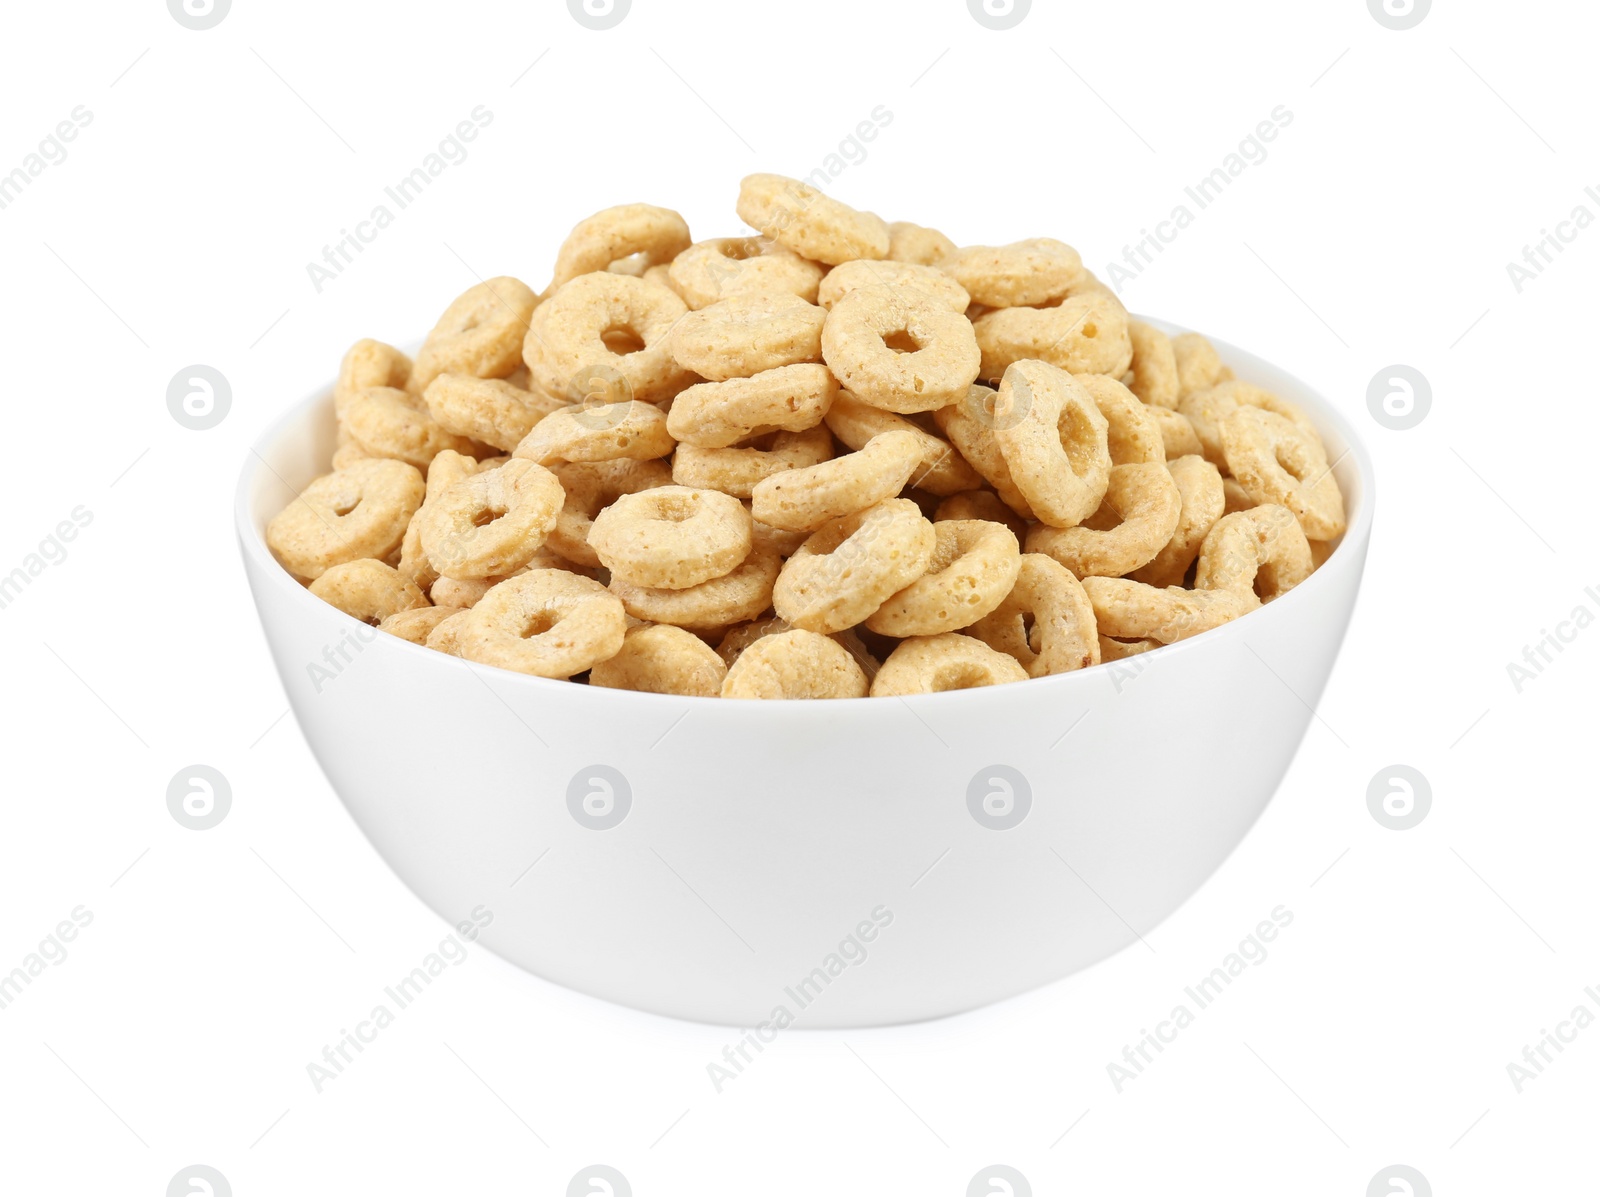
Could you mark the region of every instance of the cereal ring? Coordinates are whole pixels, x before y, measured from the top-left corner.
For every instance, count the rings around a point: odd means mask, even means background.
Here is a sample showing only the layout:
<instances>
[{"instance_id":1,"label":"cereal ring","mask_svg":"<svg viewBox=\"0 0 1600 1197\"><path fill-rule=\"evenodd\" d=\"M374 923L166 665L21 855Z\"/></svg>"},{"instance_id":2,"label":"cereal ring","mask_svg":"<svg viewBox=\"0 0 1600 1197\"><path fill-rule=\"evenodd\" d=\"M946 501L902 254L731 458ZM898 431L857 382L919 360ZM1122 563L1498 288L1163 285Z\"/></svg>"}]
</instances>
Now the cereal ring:
<instances>
[{"instance_id":1,"label":"cereal ring","mask_svg":"<svg viewBox=\"0 0 1600 1197\"><path fill-rule=\"evenodd\" d=\"M424 643L427 648L457 657L462 657L460 636L470 611L460 610L442 620L428 635Z\"/></svg>"},{"instance_id":2,"label":"cereal ring","mask_svg":"<svg viewBox=\"0 0 1600 1197\"><path fill-rule=\"evenodd\" d=\"M1128 369L1132 353L1125 314L1113 299L1097 292L1068 297L1057 306L1041 308L1023 307L996 309L973 320L973 329L981 354L980 378L999 379L1010 364L1025 359L1042 360L1074 374L1106 374L1120 378Z\"/></svg>"},{"instance_id":3,"label":"cereal ring","mask_svg":"<svg viewBox=\"0 0 1600 1197\"><path fill-rule=\"evenodd\" d=\"M1037 525L1026 538L1027 552L1047 554L1078 576L1121 576L1150 562L1172 538L1180 520L1181 497L1165 462L1112 466L1102 506L1080 526L1065 528Z\"/></svg>"},{"instance_id":4,"label":"cereal ring","mask_svg":"<svg viewBox=\"0 0 1600 1197\"><path fill-rule=\"evenodd\" d=\"M885 294L900 294L928 306L942 307L963 315L972 302L967 292L950 274L932 267L891 261L856 260L841 265L830 271L819 286L818 301L821 307L830 309L844 295L854 290L886 288Z\"/></svg>"},{"instance_id":5,"label":"cereal ring","mask_svg":"<svg viewBox=\"0 0 1600 1197\"><path fill-rule=\"evenodd\" d=\"M594 518L606 507L622 495L672 484L671 472L665 464L657 460L635 462L624 459L612 462L559 464L551 468L565 490L565 500L555 526L547 537L544 547L569 562L586 567L597 567L601 562L587 540Z\"/></svg>"},{"instance_id":6,"label":"cereal ring","mask_svg":"<svg viewBox=\"0 0 1600 1197\"><path fill-rule=\"evenodd\" d=\"M505 580L505 576L498 575L480 579L457 579L438 576L429 589L429 600L440 606L467 609L475 605L494 586Z\"/></svg>"},{"instance_id":7,"label":"cereal ring","mask_svg":"<svg viewBox=\"0 0 1600 1197\"><path fill-rule=\"evenodd\" d=\"M767 238L723 238L697 243L677 256L668 270L671 287L691 309L700 309L736 294L755 292L787 292L814 304L823 268Z\"/></svg>"},{"instance_id":8,"label":"cereal ring","mask_svg":"<svg viewBox=\"0 0 1600 1197\"><path fill-rule=\"evenodd\" d=\"M837 396L838 386L826 366L808 363L780 366L754 375L692 385L675 397L667 420L666 429L677 441L708 449L726 448L755 436L775 431L800 432L820 424Z\"/></svg>"},{"instance_id":9,"label":"cereal ring","mask_svg":"<svg viewBox=\"0 0 1600 1197\"><path fill-rule=\"evenodd\" d=\"M590 672L589 685L646 692L715 698L719 696L727 668L719 654L690 632L668 625L646 625L628 630L621 648L615 656L595 664Z\"/></svg>"},{"instance_id":10,"label":"cereal ring","mask_svg":"<svg viewBox=\"0 0 1600 1197\"><path fill-rule=\"evenodd\" d=\"M522 341L532 315L539 301L534 292L518 279L504 276L485 281L466 290L450 304L426 339L416 359L408 389L420 394L435 377L446 372L490 378L503 378L520 366Z\"/></svg>"},{"instance_id":11,"label":"cereal ring","mask_svg":"<svg viewBox=\"0 0 1600 1197\"><path fill-rule=\"evenodd\" d=\"M963 315L918 301L916 297L862 289L846 293L832 305L823 330L822 349L824 359L836 378L864 402L901 414L938 409L961 399L978 376L980 357L972 326Z\"/></svg>"},{"instance_id":12,"label":"cereal ring","mask_svg":"<svg viewBox=\"0 0 1600 1197\"><path fill-rule=\"evenodd\" d=\"M334 392L335 410L342 420L347 404L360 393L372 388L406 389L413 369L413 364L409 356L390 345L371 339L358 340L347 352L342 360Z\"/></svg>"},{"instance_id":13,"label":"cereal ring","mask_svg":"<svg viewBox=\"0 0 1600 1197\"><path fill-rule=\"evenodd\" d=\"M993 612L967 629L968 634L1016 660L1031 677L1041 677L1088 667L1100 663L1095 617L1082 583L1055 560L1040 554L1023 553L1017 580L1009 595Z\"/></svg>"},{"instance_id":14,"label":"cereal ring","mask_svg":"<svg viewBox=\"0 0 1600 1197\"><path fill-rule=\"evenodd\" d=\"M1179 398L1179 382L1176 358L1171 339L1164 333L1141 321L1130 320L1128 326L1132 354L1131 369L1133 377L1129 387L1140 400L1150 405L1167 409L1175 408Z\"/></svg>"},{"instance_id":15,"label":"cereal ring","mask_svg":"<svg viewBox=\"0 0 1600 1197\"><path fill-rule=\"evenodd\" d=\"M558 570L540 569L508 579L496 586L463 616L457 636L461 655L472 661L548 678L569 678L618 653L624 641L626 621L621 602L603 586L587 578ZM435 636L452 621L435 630Z\"/></svg>"},{"instance_id":16,"label":"cereal ring","mask_svg":"<svg viewBox=\"0 0 1600 1197\"><path fill-rule=\"evenodd\" d=\"M330 567L309 584L310 593L356 619L375 626L399 612L429 605L421 590L383 562L371 558L348 561Z\"/></svg>"},{"instance_id":17,"label":"cereal ring","mask_svg":"<svg viewBox=\"0 0 1600 1197\"><path fill-rule=\"evenodd\" d=\"M1217 352L1207 338L1196 332L1189 332L1170 339L1177 375L1178 395L1180 399L1189 393L1209 387L1223 380L1224 368Z\"/></svg>"},{"instance_id":18,"label":"cereal ring","mask_svg":"<svg viewBox=\"0 0 1600 1197\"><path fill-rule=\"evenodd\" d=\"M978 488L983 478L947 442L926 431L908 419L862 402L848 391L840 391L827 413L826 423L835 436L852 450L862 449L874 437L889 431L908 431L915 434L921 447L921 459L908 483L935 495L944 496Z\"/></svg>"},{"instance_id":19,"label":"cereal ring","mask_svg":"<svg viewBox=\"0 0 1600 1197\"><path fill-rule=\"evenodd\" d=\"M655 400L674 394L691 378L668 353L668 337L675 323L688 311L686 305L673 292L642 279L606 272L578 275L557 290L532 314L522 352L535 386L551 397L579 401L593 385L593 375L598 374L617 390L612 399Z\"/></svg>"},{"instance_id":20,"label":"cereal ring","mask_svg":"<svg viewBox=\"0 0 1600 1197\"><path fill-rule=\"evenodd\" d=\"M862 622L894 594L925 573L936 544L936 533L915 503L904 499L887 499L867 509L835 519L810 536L783 566L772 593L775 612L797 628L823 633L839 631Z\"/></svg>"},{"instance_id":21,"label":"cereal ring","mask_svg":"<svg viewBox=\"0 0 1600 1197\"><path fill-rule=\"evenodd\" d=\"M425 491L422 475L415 467L388 459L370 459L316 479L266 525L266 542L287 570L300 577L314 580L333 565L365 558L386 559L400 546L410 520L423 502Z\"/></svg>"},{"instance_id":22,"label":"cereal ring","mask_svg":"<svg viewBox=\"0 0 1600 1197\"><path fill-rule=\"evenodd\" d=\"M1192 424L1179 412L1169 408L1147 405L1147 415L1155 422L1161 433L1166 458L1170 460L1191 455L1203 455L1203 446Z\"/></svg>"},{"instance_id":23,"label":"cereal ring","mask_svg":"<svg viewBox=\"0 0 1600 1197\"><path fill-rule=\"evenodd\" d=\"M1226 381L1186 393L1179 402L1179 410L1187 419L1200 441L1204 456L1219 467L1225 465L1220 429L1222 423L1240 404L1274 412L1296 424L1308 435L1320 441L1320 437L1311 421L1294 405L1257 386L1239 381Z\"/></svg>"},{"instance_id":24,"label":"cereal ring","mask_svg":"<svg viewBox=\"0 0 1600 1197\"><path fill-rule=\"evenodd\" d=\"M1083 267L1079 252L1064 243L1048 237L1019 241L1002 247L974 246L960 249L954 259L943 267L969 292L973 302L996 308L1045 305L1066 295L1068 288L1082 276Z\"/></svg>"},{"instance_id":25,"label":"cereal ring","mask_svg":"<svg viewBox=\"0 0 1600 1197\"><path fill-rule=\"evenodd\" d=\"M932 636L966 627L989 615L1009 596L1016 582L1021 563L1017 536L1002 524L973 520L935 522L936 545L924 575L892 596L864 621L868 630L891 637Z\"/></svg>"},{"instance_id":26,"label":"cereal ring","mask_svg":"<svg viewBox=\"0 0 1600 1197\"><path fill-rule=\"evenodd\" d=\"M398 568L401 574L424 590L429 590L439 576L422 549L421 538L422 517L430 502L456 483L478 472L484 467L472 457L448 449L435 456L427 469L425 496L423 502L408 524L402 543Z\"/></svg>"},{"instance_id":27,"label":"cereal ring","mask_svg":"<svg viewBox=\"0 0 1600 1197\"><path fill-rule=\"evenodd\" d=\"M1242 404L1221 423L1221 440L1228 469L1257 504L1279 504L1292 511L1309 539L1331 540L1344 532L1346 520L1342 495L1319 438L1281 415Z\"/></svg>"},{"instance_id":28,"label":"cereal ring","mask_svg":"<svg viewBox=\"0 0 1600 1197\"><path fill-rule=\"evenodd\" d=\"M741 293L686 314L675 326L668 339L669 352L680 366L713 381L753 376L782 366L821 361L821 332L827 315L823 309L796 296L780 292Z\"/></svg>"},{"instance_id":29,"label":"cereal ring","mask_svg":"<svg viewBox=\"0 0 1600 1197\"><path fill-rule=\"evenodd\" d=\"M692 242L688 227L680 213L640 202L607 208L579 222L572 230L559 250L552 281L547 291L552 292L580 274L607 270L637 255L642 264L633 273L642 274L647 267L669 263Z\"/></svg>"},{"instance_id":30,"label":"cereal ring","mask_svg":"<svg viewBox=\"0 0 1600 1197\"><path fill-rule=\"evenodd\" d=\"M785 530L815 530L831 520L871 507L882 500L896 497L923 460L923 441L911 431L897 430L879 434L860 450L808 468L781 472L759 482L752 490L752 516L768 525Z\"/></svg>"},{"instance_id":31,"label":"cereal ring","mask_svg":"<svg viewBox=\"0 0 1600 1197\"><path fill-rule=\"evenodd\" d=\"M888 226L877 216L851 208L806 183L775 174L756 173L743 178L735 210L741 219L767 236L808 259L834 265L857 259L881 259L888 254L890 239Z\"/></svg>"},{"instance_id":32,"label":"cereal ring","mask_svg":"<svg viewBox=\"0 0 1600 1197\"><path fill-rule=\"evenodd\" d=\"M1111 466L1107 442L1108 423L1084 385L1067 373L1038 360L1015 363L1005 371L995 403L994 436L1016 486L1021 491L1036 518L1058 528L1072 527L1094 513L1105 495Z\"/></svg>"},{"instance_id":33,"label":"cereal ring","mask_svg":"<svg viewBox=\"0 0 1600 1197\"><path fill-rule=\"evenodd\" d=\"M432 418L445 432L468 438L507 452L514 449L540 419L565 405L546 396L522 389L502 380L448 373L439 375L424 390L423 399Z\"/></svg>"},{"instance_id":34,"label":"cereal ring","mask_svg":"<svg viewBox=\"0 0 1600 1197\"><path fill-rule=\"evenodd\" d=\"M737 499L719 492L673 485L623 495L594 518L588 541L613 578L640 587L683 590L728 574L749 556L751 549L751 516Z\"/></svg>"},{"instance_id":35,"label":"cereal ring","mask_svg":"<svg viewBox=\"0 0 1600 1197\"><path fill-rule=\"evenodd\" d=\"M555 524L565 496L559 481L548 469L523 460L513 460L502 466L477 473L453 484L427 504L420 530L421 546L433 568L442 576L469 579L509 575L528 563Z\"/></svg>"},{"instance_id":36,"label":"cereal ring","mask_svg":"<svg viewBox=\"0 0 1600 1197\"><path fill-rule=\"evenodd\" d=\"M661 458L672 452L675 443L667 428L667 416L653 404L635 401L594 406L576 405L558 410L538 422L513 452L513 457L547 465L557 462L599 462L623 459L640 461Z\"/></svg>"},{"instance_id":37,"label":"cereal ring","mask_svg":"<svg viewBox=\"0 0 1600 1197\"><path fill-rule=\"evenodd\" d=\"M1088 577L1081 583L1092 605L1100 634L1123 640L1151 639L1167 644L1211 630L1261 605L1253 592L1247 596L1228 590L1188 590L1176 587L1161 589L1123 578Z\"/></svg>"},{"instance_id":38,"label":"cereal ring","mask_svg":"<svg viewBox=\"0 0 1600 1197\"><path fill-rule=\"evenodd\" d=\"M1139 400L1129 388L1116 379L1104 375L1086 374L1077 377L1077 381L1086 388L1108 424L1107 437L1108 452L1113 466L1146 463L1164 463L1167 457L1161 428L1149 407Z\"/></svg>"},{"instance_id":39,"label":"cereal ring","mask_svg":"<svg viewBox=\"0 0 1600 1197\"><path fill-rule=\"evenodd\" d=\"M622 602L629 615L655 623L669 624L693 630L715 629L758 617L771 606L773 588L782 562L776 553L754 548L744 562L727 574L685 589L669 589L638 586L612 576L609 586Z\"/></svg>"},{"instance_id":40,"label":"cereal ring","mask_svg":"<svg viewBox=\"0 0 1600 1197\"><path fill-rule=\"evenodd\" d=\"M1026 681L1029 675L1012 657L996 651L976 638L952 633L906 638L893 650L873 681L870 692L872 697L899 696L942 692Z\"/></svg>"},{"instance_id":41,"label":"cereal ring","mask_svg":"<svg viewBox=\"0 0 1600 1197\"><path fill-rule=\"evenodd\" d=\"M1016 484L995 435L997 391L987 386L973 385L965 400L934 412L933 419L960 454L997 493L1000 500L1015 513L1025 519L1032 519L1034 514L1026 498Z\"/></svg>"},{"instance_id":42,"label":"cereal ring","mask_svg":"<svg viewBox=\"0 0 1600 1197\"><path fill-rule=\"evenodd\" d=\"M1222 479L1216 467L1197 455L1187 455L1170 462L1167 467L1179 494L1180 510L1178 522L1170 540L1148 563L1130 572L1133 579L1157 587L1180 585L1207 534L1224 513L1224 492Z\"/></svg>"},{"instance_id":43,"label":"cereal ring","mask_svg":"<svg viewBox=\"0 0 1600 1197\"><path fill-rule=\"evenodd\" d=\"M727 630L717 644L715 651L726 666L731 668L739 656L751 645L764 636L782 633L793 630L787 622L776 616L737 624Z\"/></svg>"},{"instance_id":44,"label":"cereal ring","mask_svg":"<svg viewBox=\"0 0 1600 1197\"><path fill-rule=\"evenodd\" d=\"M1245 490L1235 477L1229 476L1223 478L1224 504L1224 516L1253 509L1256 505L1255 501Z\"/></svg>"},{"instance_id":45,"label":"cereal ring","mask_svg":"<svg viewBox=\"0 0 1600 1197\"><path fill-rule=\"evenodd\" d=\"M887 256L889 260L927 266L942 266L956 255L958 249L952 240L936 230L903 221L889 223L890 244Z\"/></svg>"},{"instance_id":46,"label":"cereal ring","mask_svg":"<svg viewBox=\"0 0 1600 1197\"><path fill-rule=\"evenodd\" d=\"M371 456L397 459L424 471L438 453L447 449L469 454L475 446L470 439L448 432L434 420L418 395L394 388L382 387L365 390L349 400L343 422L354 442Z\"/></svg>"},{"instance_id":47,"label":"cereal ring","mask_svg":"<svg viewBox=\"0 0 1600 1197\"><path fill-rule=\"evenodd\" d=\"M336 472L347 468L360 461L377 459L365 450L357 442L350 440L335 450L330 460L331 467Z\"/></svg>"},{"instance_id":48,"label":"cereal ring","mask_svg":"<svg viewBox=\"0 0 1600 1197\"><path fill-rule=\"evenodd\" d=\"M952 520L981 520L1003 524L1010 529L1020 542L1027 530L1027 522L1009 507L992 491L976 489L957 493L943 500L936 508L934 518L936 522Z\"/></svg>"},{"instance_id":49,"label":"cereal ring","mask_svg":"<svg viewBox=\"0 0 1600 1197\"><path fill-rule=\"evenodd\" d=\"M709 488L743 499L749 499L760 481L780 471L807 467L829 460L832 455L832 438L826 426L819 426L802 432L782 432L755 437L749 444L721 449L702 449L685 443L677 447L672 464L673 481L680 485Z\"/></svg>"},{"instance_id":50,"label":"cereal ring","mask_svg":"<svg viewBox=\"0 0 1600 1197\"><path fill-rule=\"evenodd\" d=\"M1264 604L1288 592L1310 575L1314 567L1310 545L1292 511L1275 504L1264 504L1251 510L1222 517L1211 529L1200 550L1195 579L1196 590L1226 590L1255 594Z\"/></svg>"},{"instance_id":51,"label":"cereal ring","mask_svg":"<svg viewBox=\"0 0 1600 1197\"><path fill-rule=\"evenodd\" d=\"M462 608L443 606L425 606L399 611L383 620L378 626L379 630L414 644L425 645L430 635L443 620L461 612Z\"/></svg>"},{"instance_id":52,"label":"cereal ring","mask_svg":"<svg viewBox=\"0 0 1600 1197\"><path fill-rule=\"evenodd\" d=\"M1153 639L1121 640L1101 634L1098 638L1102 662L1111 662L1126 659L1162 647L1161 642Z\"/></svg>"},{"instance_id":53,"label":"cereal ring","mask_svg":"<svg viewBox=\"0 0 1600 1197\"><path fill-rule=\"evenodd\" d=\"M761 637L740 654L729 669L720 691L723 698L762 699L814 699L866 697L870 688L865 673L848 650L829 637L803 630L793 630Z\"/></svg>"}]
</instances>

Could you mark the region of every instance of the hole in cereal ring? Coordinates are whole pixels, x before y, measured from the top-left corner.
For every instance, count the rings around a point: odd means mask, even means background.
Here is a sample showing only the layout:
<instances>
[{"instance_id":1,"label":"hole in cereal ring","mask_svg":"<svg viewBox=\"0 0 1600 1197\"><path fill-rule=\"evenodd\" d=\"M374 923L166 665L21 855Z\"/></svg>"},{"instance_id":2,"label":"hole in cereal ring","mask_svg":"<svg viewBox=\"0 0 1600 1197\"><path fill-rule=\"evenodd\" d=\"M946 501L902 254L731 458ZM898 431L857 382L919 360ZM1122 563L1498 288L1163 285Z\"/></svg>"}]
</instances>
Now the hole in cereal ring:
<instances>
[{"instance_id":1,"label":"hole in cereal ring","mask_svg":"<svg viewBox=\"0 0 1600 1197\"><path fill-rule=\"evenodd\" d=\"M899 330L884 336L884 343L887 348L896 353L901 354L913 353L921 350L923 346L906 330Z\"/></svg>"},{"instance_id":2,"label":"hole in cereal ring","mask_svg":"<svg viewBox=\"0 0 1600 1197\"><path fill-rule=\"evenodd\" d=\"M989 684L990 678L982 667L974 663L964 662L941 669L932 681L930 688L933 692L942 692L980 687Z\"/></svg>"},{"instance_id":3,"label":"hole in cereal ring","mask_svg":"<svg viewBox=\"0 0 1600 1197\"><path fill-rule=\"evenodd\" d=\"M612 353L622 356L638 352L645 348L645 341L629 326L614 326L605 330L601 335L601 340Z\"/></svg>"},{"instance_id":4,"label":"hole in cereal ring","mask_svg":"<svg viewBox=\"0 0 1600 1197\"><path fill-rule=\"evenodd\" d=\"M759 242L752 238L735 238L723 241L718 247L723 256L733 260L743 260L759 256L760 252Z\"/></svg>"},{"instance_id":5,"label":"hole in cereal ring","mask_svg":"<svg viewBox=\"0 0 1600 1197\"><path fill-rule=\"evenodd\" d=\"M356 509L360 504L360 498L348 501L342 499L333 506L333 514L340 517L348 515Z\"/></svg>"},{"instance_id":6,"label":"hole in cereal ring","mask_svg":"<svg viewBox=\"0 0 1600 1197\"><path fill-rule=\"evenodd\" d=\"M474 515L471 522L473 527L482 528L492 523L505 514L504 509L485 508Z\"/></svg>"},{"instance_id":7,"label":"hole in cereal ring","mask_svg":"<svg viewBox=\"0 0 1600 1197\"><path fill-rule=\"evenodd\" d=\"M692 493L664 496L657 501L658 518L665 521L682 522L690 519L698 512L700 505L698 496Z\"/></svg>"},{"instance_id":8,"label":"hole in cereal ring","mask_svg":"<svg viewBox=\"0 0 1600 1197\"><path fill-rule=\"evenodd\" d=\"M559 618L556 612L548 610L541 610L531 613L521 633L522 638L528 638L545 633L555 626Z\"/></svg>"}]
</instances>

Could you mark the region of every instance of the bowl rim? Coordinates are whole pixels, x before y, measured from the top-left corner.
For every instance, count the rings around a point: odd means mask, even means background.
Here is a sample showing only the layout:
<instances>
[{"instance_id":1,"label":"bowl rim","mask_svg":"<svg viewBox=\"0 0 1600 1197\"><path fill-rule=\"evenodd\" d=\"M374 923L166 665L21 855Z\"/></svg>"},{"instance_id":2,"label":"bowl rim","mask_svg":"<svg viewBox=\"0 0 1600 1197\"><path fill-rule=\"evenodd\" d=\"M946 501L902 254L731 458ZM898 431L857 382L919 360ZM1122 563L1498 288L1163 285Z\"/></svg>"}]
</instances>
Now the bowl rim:
<instances>
[{"instance_id":1,"label":"bowl rim","mask_svg":"<svg viewBox=\"0 0 1600 1197\"><path fill-rule=\"evenodd\" d=\"M1335 432L1346 448L1329 468L1347 456L1352 458L1361 491L1354 501L1346 494L1347 528L1327 560L1300 585L1271 603L1272 609L1297 612L1333 581L1335 571L1361 570L1374 516L1376 495L1374 465L1365 442L1353 424L1320 391L1292 372L1243 348L1207 335L1222 357L1245 365L1246 374L1257 363L1285 376L1297 387L1296 403L1307 408L1320 433ZM269 549L252 513L252 493L262 470L271 470L266 453L293 429L331 401L333 380L328 380L277 414L248 446L235 489L235 526L243 557L293 602L312 604L324 616L331 610L284 568ZM685 704L684 712L728 700L577 685L563 679L549 679L455 658L442 658L437 651L391 636L381 638L387 650L396 648L437 666L453 660L490 672L503 685L531 687L528 696L585 701L598 689L607 703L639 703L659 711ZM1046 703L1097 683L1123 662L1115 661L1027 681L1027 693ZM1258 609L1209 631L1137 655L1140 660L1172 660L1178 655L1245 635ZM987 687L898 697L905 703L946 705L975 701L973 696L1012 687ZM833 703L862 701L858 699L761 699L761 705L831 709ZM1187 330L1166 320L1130 313L1130 317L1172 335ZM333 614L363 627L369 626L333 608ZM885 708L888 704L874 703L866 710ZM741 710L750 702L735 704Z\"/></svg>"}]
</instances>

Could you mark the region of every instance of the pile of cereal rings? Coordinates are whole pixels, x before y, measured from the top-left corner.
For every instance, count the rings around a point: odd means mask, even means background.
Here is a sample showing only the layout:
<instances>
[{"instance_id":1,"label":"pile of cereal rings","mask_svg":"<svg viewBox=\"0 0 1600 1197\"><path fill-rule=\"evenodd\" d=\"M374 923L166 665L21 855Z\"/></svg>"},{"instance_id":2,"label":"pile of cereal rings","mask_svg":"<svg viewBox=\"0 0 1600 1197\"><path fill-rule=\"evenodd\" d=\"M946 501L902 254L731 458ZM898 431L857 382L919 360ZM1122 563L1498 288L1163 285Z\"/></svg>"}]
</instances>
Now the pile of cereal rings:
<instances>
[{"instance_id":1,"label":"pile of cereal rings","mask_svg":"<svg viewBox=\"0 0 1600 1197\"><path fill-rule=\"evenodd\" d=\"M1046 238L962 249L936 230L881 220L793 179L759 173L742 180L736 211L759 235L694 242L678 212L640 203L610 208L580 222L564 242L543 295L507 276L474 285L447 308L414 359L381 341L361 340L344 357L333 397L340 431L331 466L269 523L267 539L278 560L319 598L385 632L471 662L602 687L723 698L829 698L907 695L1023 681L1129 657L1212 629L1288 592L1324 561L1345 526L1344 502L1317 430L1296 407L1234 376L1201 334L1167 335L1134 319L1066 243Z\"/></svg>"}]
</instances>

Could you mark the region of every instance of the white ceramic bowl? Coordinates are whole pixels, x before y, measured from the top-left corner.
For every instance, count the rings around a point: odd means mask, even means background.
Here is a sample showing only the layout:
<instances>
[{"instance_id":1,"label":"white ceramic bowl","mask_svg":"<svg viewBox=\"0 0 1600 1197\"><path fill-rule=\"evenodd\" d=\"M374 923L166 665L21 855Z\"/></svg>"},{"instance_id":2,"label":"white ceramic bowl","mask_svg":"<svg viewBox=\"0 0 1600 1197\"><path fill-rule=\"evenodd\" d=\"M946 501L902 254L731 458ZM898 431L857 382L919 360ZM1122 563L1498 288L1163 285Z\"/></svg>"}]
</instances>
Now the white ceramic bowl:
<instances>
[{"instance_id":1,"label":"white ceramic bowl","mask_svg":"<svg viewBox=\"0 0 1600 1197\"><path fill-rule=\"evenodd\" d=\"M1225 627L1122 663L1007 686L900 699L756 702L683 698L594 688L477 666L378 633L314 598L276 563L263 541L265 522L328 463L335 437L330 385L291 409L258 441L238 484L236 517L248 579L292 709L335 791L398 876L450 923L492 912L479 942L542 978L632 1007L689 1019L754 1028L783 1010L798 1026L853 1027L927 1019L979 1006L1071 974L1146 934L1198 888L1240 841L1280 783L1326 683L1352 611L1368 547L1374 496L1371 460L1348 423L1304 383L1246 352L1217 343L1238 374L1302 405L1322 431L1349 509L1349 532L1324 566L1287 596Z\"/></svg>"}]
</instances>

